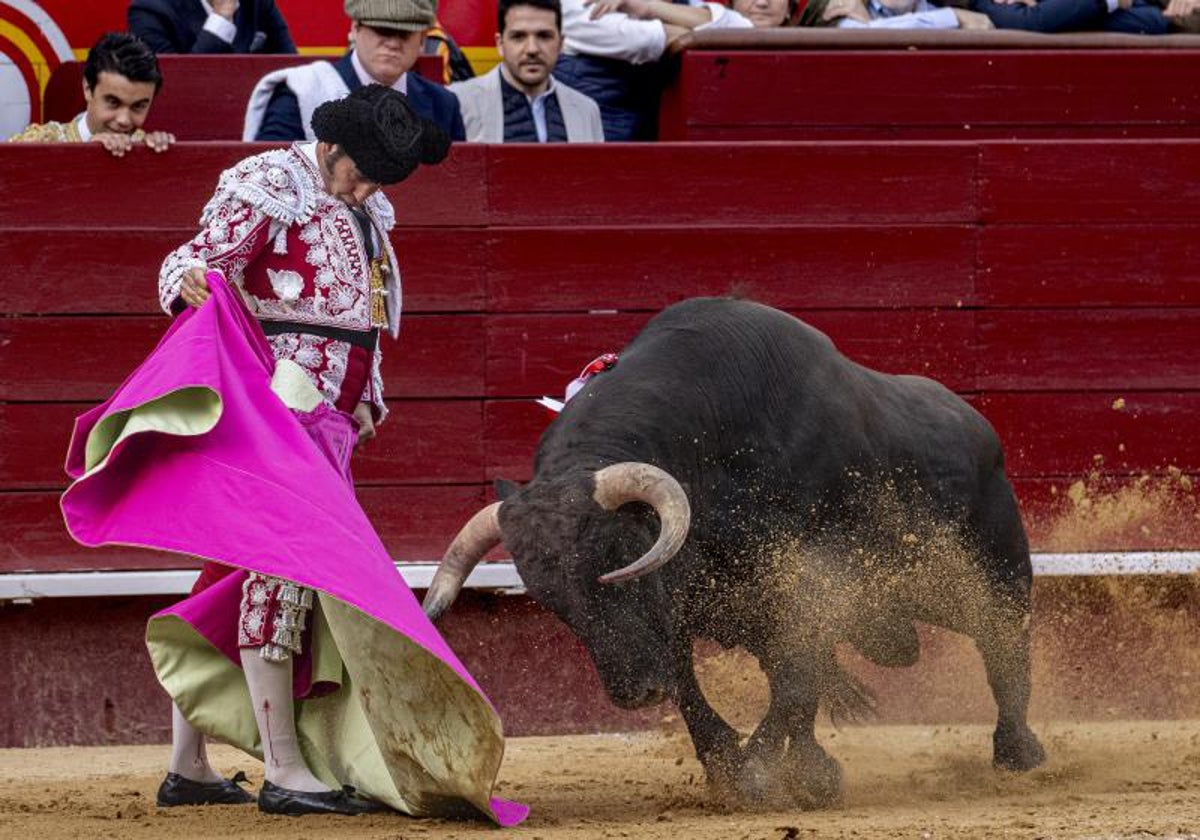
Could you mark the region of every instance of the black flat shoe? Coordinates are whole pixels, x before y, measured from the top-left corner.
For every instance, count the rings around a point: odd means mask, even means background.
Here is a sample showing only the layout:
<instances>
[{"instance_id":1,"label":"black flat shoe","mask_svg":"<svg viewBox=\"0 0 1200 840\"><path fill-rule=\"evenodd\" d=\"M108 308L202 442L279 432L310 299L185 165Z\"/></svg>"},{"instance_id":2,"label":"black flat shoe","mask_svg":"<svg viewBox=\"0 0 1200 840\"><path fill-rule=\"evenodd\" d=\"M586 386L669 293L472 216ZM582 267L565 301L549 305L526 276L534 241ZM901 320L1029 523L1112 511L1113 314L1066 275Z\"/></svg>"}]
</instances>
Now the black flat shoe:
<instances>
[{"instance_id":1,"label":"black flat shoe","mask_svg":"<svg viewBox=\"0 0 1200 840\"><path fill-rule=\"evenodd\" d=\"M344 786L340 791L310 792L288 790L265 780L258 796L258 808L264 813L297 816L308 814L330 814L355 815L380 812L388 810L387 806L357 795L353 786Z\"/></svg>"},{"instance_id":2,"label":"black flat shoe","mask_svg":"<svg viewBox=\"0 0 1200 840\"><path fill-rule=\"evenodd\" d=\"M255 801L255 797L241 788L239 784L247 781L245 774L240 771L231 779L225 779L219 782L206 783L194 781L175 773L168 773L158 789L156 801L159 807L189 806L196 805L235 805L248 804Z\"/></svg>"}]
</instances>

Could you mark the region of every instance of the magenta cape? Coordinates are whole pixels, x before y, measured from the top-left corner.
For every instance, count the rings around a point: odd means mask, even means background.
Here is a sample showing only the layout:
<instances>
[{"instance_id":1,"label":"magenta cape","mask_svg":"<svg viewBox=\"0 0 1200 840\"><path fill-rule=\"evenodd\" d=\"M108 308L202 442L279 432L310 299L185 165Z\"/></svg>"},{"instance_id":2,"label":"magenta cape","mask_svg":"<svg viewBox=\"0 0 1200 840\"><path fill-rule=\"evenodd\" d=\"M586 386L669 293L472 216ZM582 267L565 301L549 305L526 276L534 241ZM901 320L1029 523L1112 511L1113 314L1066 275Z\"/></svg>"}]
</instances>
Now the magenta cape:
<instances>
[{"instance_id":1,"label":"magenta cape","mask_svg":"<svg viewBox=\"0 0 1200 840\"><path fill-rule=\"evenodd\" d=\"M311 679L330 689L321 697L297 702L297 729L310 767L328 783L349 783L407 813L424 816L484 814L504 826L522 821L526 807L490 797L503 754L503 731L492 705L419 607L344 479L315 445L271 383L276 361L260 329L228 287L218 280L209 303L180 315L148 358L105 403L77 419L65 467L75 481L63 496L62 507L70 534L85 545L122 544L179 552L294 581L317 591L319 605L312 613ZM248 696L236 662L236 627L241 575L232 576L150 619L146 637L158 678L188 717L200 730L262 757Z\"/></svg>"}]
</instances>

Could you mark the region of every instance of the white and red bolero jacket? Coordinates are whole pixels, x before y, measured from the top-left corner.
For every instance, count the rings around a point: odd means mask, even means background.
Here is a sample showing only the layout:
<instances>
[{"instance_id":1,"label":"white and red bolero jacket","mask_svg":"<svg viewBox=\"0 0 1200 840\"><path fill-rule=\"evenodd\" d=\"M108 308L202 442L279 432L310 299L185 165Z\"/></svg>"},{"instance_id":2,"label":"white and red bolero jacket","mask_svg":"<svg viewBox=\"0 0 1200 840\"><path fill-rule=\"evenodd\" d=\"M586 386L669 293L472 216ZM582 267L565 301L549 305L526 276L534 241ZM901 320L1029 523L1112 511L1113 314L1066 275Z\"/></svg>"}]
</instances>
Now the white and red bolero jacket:
<instances>
[{"instance_id":1,"label":"white and red bolero jacket","mask_svg":"<svg viewBox=\"0 0 1200 840\"><path fill-rule=\"evenodd\" d=\"M360 400L371 403L377 420L386 415L380 369L379 331L398 336L401 304L400 278L394 252L386 236L396 223L392 204L379 192L362 205L373 227L373 251L384 259L373 290L371 265L362 228L347 205L325 192L312 143L297 143L287 149L270 151L247 158L221 174L215 194L202 211L198 236L168 254L159 276L160 303L168 313L176 311L184 273L194 267L218 270L241 291L244 301L263 325L276 357L299 363L328 402L349 413Z\"/></svg>"}]
</instances>

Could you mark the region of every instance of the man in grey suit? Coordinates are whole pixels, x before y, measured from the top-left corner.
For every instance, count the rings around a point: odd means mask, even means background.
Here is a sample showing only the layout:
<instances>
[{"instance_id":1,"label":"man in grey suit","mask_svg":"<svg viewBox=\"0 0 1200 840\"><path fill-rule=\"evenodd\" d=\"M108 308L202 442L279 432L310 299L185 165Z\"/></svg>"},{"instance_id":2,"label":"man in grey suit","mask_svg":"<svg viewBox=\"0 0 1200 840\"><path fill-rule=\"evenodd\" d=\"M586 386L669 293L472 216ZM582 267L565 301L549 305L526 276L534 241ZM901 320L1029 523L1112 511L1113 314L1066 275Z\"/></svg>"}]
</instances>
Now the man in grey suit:
<instances>
[{"instance_id":1,"label":"man in grey suit","mask_svg":"<svg viewBox=\"0 0 1200 840\"><path fill-rule=\"evenodd\" d=\"M563 46L561 0L499 0L496 43L502 62L486 75L453 84L448 88L459 98L468 141L498 143L531 142L604 142L598 105L589 97L555 80L551 74Z\"/></svg>"}]
</instances>

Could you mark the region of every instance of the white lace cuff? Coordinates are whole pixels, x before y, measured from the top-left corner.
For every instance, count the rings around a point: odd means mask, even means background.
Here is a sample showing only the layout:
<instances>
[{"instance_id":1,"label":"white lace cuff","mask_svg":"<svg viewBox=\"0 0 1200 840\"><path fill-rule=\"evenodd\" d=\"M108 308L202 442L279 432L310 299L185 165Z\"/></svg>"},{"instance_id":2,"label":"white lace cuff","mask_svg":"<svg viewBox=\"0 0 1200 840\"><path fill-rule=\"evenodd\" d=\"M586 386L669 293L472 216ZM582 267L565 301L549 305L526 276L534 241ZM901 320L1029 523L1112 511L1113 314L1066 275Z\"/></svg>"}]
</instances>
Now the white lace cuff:
<instances>
[{"instance_id":1,"label":"white lace cuff","mask_svg":"<svg viewBox=\"0 0 1200 840\"><path fill-rule=\"evenodd\" d=\"M172 315L172 305L180 295L184 274L193 268L205 269L207 264L191 255L190 243L170 253L165 259L160 273L159 284L160 305L168 315Z\"/></svg>"}]
</instances>

